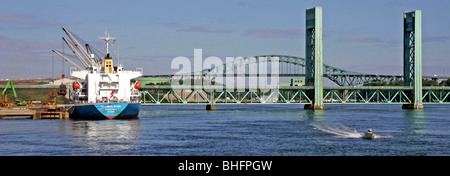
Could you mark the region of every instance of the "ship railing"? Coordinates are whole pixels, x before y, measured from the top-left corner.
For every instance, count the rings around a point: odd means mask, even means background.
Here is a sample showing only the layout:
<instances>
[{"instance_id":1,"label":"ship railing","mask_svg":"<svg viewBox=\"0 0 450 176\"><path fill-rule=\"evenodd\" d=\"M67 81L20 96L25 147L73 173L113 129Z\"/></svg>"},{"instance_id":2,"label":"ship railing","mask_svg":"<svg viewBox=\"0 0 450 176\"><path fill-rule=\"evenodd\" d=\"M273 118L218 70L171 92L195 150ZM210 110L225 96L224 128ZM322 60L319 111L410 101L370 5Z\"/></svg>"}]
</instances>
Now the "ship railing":
<instances>
[{"instance_id":1,"label":"ship railing","mask_svg":"<svg viewBox=\"0 0 450 176\"><path fill-rule=\"evenodd\" d=\"M143 71L141 70L131 71L127 70L129 71L121 71L121 73L124 73L129 74L139 72L141 74L143 74Z\"/></svg>"},{"instance_id":2,"label":"ship railing","mask_svg":"<svg viewBox=\"0 0 450 176\"><path fill-rule=\"evenodd\" d=\"M136 68L136 70L138 73L139 71L142 76L143 74L143 68Z\"/></svg>"}]
</instances>

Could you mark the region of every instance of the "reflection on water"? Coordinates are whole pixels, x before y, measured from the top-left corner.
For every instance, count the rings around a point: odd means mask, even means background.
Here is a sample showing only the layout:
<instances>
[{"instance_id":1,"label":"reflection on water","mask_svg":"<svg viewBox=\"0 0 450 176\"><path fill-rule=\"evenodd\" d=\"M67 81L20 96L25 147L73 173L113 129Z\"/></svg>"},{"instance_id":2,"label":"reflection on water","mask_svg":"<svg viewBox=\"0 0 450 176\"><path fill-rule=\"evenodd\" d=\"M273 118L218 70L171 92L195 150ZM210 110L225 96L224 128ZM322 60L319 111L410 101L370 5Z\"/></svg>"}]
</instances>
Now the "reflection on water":
<instances>
[{"instance_id":1,"label":"reflection on water","mask_svg":"<svg viewBox=\"0 0 450 176\"><path fill-rule=\"evenodd\" d=\"M405 110L404 113L405 121L408 127L408 130L418 134L423 134L427 132L426 129L426 121L425 117L424 110Z\"/></svg>"},{"instance_id":2,"label":"reflection on water","mask_svg":"<svg viewBox=\"0 0 450 176\"><path fill-rule=\"evenodd\" d=\"M139 138L141 134L139 133L141 126L141 120L104 120L100 121L73 121L71 133L76 137L74 142L82 145L91 150L102 150L117 151L129 149L133 147Z\"/></svg>"},{"instance_id":3,"label":"reflection on water","mask_svg":"<svg viewBox=\"0 0 450 176\"><path fill-rule=\"evenodd\" d=\"M326 112L322 110L305 110L305 117L306 115L307 119L312 120L323 120L323 118Z\"/></svg>"}]
</instances>

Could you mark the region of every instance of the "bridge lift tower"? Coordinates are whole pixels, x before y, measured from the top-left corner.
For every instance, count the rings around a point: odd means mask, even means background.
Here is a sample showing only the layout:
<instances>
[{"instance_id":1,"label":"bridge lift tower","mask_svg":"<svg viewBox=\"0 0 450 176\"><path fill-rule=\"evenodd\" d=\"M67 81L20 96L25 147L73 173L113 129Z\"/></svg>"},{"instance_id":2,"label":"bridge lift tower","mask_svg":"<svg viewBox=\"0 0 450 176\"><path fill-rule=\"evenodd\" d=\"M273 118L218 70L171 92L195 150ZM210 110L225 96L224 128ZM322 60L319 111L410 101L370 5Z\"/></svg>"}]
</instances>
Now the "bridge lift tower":
<instances>
[{"instance_id":1,"label":"bridge lift tower","mask_svg":"<svg viewBox=\"0 0 450 176\"><path fill-rule=\"evenodd\" d=\"M323 50L322 43L323 39L322 32L322 7L318 6L313 8L306 9L306 36L305 51L306 69L305 82L306 86L314 86L314 90L307 91L308 96L312 98L312 104L306 104L304 108L307 109L313 109L322 110L324 109L323 94Z\"/></svg>"},{"instance_id":2,"label":"bridge lift tower","mask_svg":"<svg viewBox=\"0 0 450 176\"><path fill-rule=\"evenodd\" d=\"M413 101L411 104L403 104L402 109L423 109L424 107L422 101L422 19L422 15L421 10L416 10L411 12L405 12L403 18L404 16L404 42L403 49L404 53L403 58L404 66L403 70L404 80L404 86L413 86L413 91L407 93L408 97Z\"/></svg>"}]
</instances>

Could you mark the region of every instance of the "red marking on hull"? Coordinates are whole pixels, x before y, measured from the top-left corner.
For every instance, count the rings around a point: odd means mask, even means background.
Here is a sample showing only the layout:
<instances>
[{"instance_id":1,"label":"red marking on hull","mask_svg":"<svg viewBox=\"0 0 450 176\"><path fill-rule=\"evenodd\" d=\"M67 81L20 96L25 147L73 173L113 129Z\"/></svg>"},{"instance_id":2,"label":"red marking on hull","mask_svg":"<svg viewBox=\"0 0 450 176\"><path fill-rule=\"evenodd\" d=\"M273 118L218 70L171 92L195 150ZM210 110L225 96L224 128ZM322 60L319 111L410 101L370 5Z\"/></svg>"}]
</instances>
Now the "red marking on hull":
<instances>
[{"instance_id":1,"label":"red marking on hull","mask_svg":"<svg viewBox=\"0 0 450 176\"><path fill-rule=\"evenodd\" d=\"M111 120L117 116L106 116L107 118Z\"/></svg>"}]
</instances>

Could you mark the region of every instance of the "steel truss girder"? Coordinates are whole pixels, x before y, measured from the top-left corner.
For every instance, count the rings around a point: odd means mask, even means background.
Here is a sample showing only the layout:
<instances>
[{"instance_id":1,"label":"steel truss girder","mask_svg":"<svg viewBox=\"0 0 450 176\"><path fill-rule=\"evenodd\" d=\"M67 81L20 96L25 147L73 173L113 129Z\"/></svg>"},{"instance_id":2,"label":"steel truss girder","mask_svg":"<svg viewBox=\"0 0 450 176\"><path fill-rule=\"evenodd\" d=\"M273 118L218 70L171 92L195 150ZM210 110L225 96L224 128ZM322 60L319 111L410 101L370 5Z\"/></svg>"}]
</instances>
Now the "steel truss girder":
<instances>
[{"instance_id":1,"label":"steel truss girder","mask_svg":"<svg viewBox=\"0 0 450 176\"><path fill-rule=\"evenodd\" d=\"M181 89L175 90L166 85L162 87L158 86L157 87L145 88L141 89L142 95L142 102L144 105L149 104L254 104L260 104L311 104L311 98L307 96L305 92L314 88L310 87L303 87L302 89L294 88L290 88L271 90L264 92L258 89L243 89L242 91L223 89L219 91L208 92L203 89Z\"/></svg>"},{"instance_id":2,"label":"steel truss girder","mask_svg":"<svg viewBox=\"0 0 450 176\"><path fill-rule=\"evenodd\" d=\"M425 104L443 104L450 103L450 92L449 90L441 89L424 89L423 92L422 102Z\"/></svg>"},{"instance_id":3,"label":"steel truss girder","mask_svg":"<svg viewBox=\"0 0 450 176\"><path fill-rule=\"evenodd\" d=\"M258 90L244 89L240 92L236 91L237 89L230 90L226 89L217 90L213 93L206 92L205 89L191 88L186 87L182 89L173 89L169 86L150 86L141 88L142 96L142 102L144 105L173 104L251 104L310 104L312 99L307 95L307 91L313 90L313 86L289 87L281 87L276 90L265 92ZM364 87L324 87L323 95L324 99L324 104L411 104L413 100L407 93L413 91L413 87L391 86L379 87L375 86L368 86ZM450 104L450 87L424 87L422 100L424 104Z\"/></svg>"},{"instance_id":4,"label":"steel truss girder","mask_svg":"<svg viewBox=\"0 0 450 176\"><path fill-rule=\"evenodd\" d=\"M324 91L324 103L333 104L352 104L350 103L359 104L398 104L411 103L411 101L405 93L405 90L401 89L385 89L387 90L380 89L328 89Z\"/></svg>"}]
</instances>

